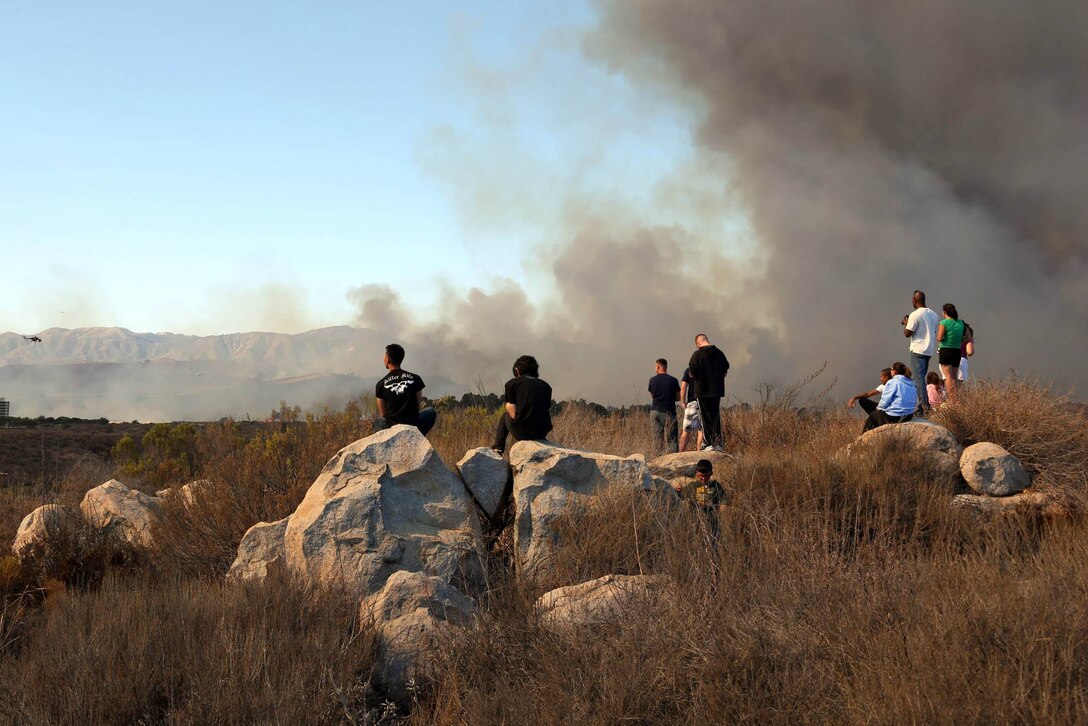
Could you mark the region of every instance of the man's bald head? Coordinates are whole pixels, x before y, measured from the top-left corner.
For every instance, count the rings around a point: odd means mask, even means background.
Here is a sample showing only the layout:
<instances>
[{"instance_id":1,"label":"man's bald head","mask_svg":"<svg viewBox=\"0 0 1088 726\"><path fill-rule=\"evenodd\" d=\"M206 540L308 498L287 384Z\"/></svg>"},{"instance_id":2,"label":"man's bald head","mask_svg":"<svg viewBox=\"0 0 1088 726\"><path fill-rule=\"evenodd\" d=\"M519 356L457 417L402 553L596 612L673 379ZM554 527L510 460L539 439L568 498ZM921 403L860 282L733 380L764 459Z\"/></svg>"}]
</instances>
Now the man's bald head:
<instances>
[{"instance_id":1,"label":"man's bald head","mask_svg":"<svg viewBox=\"0 0 1088 726\"><path fill-rule=\"evenodd\" d=\"M709 344L709 340L706 334L700 333L695 337L695 343L697 347L703 347Z\"/></svg>"},{"instance_id":2,"label":"man's bald head","mask_svg":"<svg viewBox=\"0 0 1088 726\"><path fill-rule=\"evenodd\" d=\"M913 294L912 301L915 308L925 307L926 303L926 296L924 292L920 290L915 290Z\"/></svg>"}]
</instances>

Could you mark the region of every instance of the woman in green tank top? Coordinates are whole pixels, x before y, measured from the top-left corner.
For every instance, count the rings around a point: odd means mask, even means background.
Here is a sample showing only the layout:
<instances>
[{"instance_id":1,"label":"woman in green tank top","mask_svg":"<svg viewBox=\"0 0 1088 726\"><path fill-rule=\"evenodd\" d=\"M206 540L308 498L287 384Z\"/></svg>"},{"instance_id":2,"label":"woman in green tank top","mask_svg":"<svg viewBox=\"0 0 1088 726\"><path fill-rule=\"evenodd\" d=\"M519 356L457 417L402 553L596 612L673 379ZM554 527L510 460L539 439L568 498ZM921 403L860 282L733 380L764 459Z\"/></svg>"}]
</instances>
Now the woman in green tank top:
<instances>
[{"instance_id":1,"label":"woman in green tank top","mask_svg":"<svg viewBox=\"0 0 1088 726\"><path fill-rule=\"evenodd\" d=\"M948 303L943 306L944 318L939 322L937 334L939 345L938 353L940 366L944 376L949 402L955 402L957 391L959 386L958 375L961 356L961 348L965 325L960 319L955 305Z\"/></svg>"}]
</instances>

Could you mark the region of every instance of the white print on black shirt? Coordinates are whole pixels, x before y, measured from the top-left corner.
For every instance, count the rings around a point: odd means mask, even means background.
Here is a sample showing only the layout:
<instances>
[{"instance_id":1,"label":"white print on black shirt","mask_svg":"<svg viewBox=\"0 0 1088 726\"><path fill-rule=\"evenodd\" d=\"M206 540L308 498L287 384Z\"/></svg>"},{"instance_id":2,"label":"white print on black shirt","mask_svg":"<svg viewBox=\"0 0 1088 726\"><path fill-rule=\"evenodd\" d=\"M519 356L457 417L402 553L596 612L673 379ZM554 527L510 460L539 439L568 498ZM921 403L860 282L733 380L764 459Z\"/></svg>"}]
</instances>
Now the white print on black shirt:
<instances>
[{"instance_id":1,"label":"white print on black shirt","mask_svg":"<svg viewBox=\"0 0 1088 726\"><path fill-rule=\"evenodd\" d=\"M393 382L389 382L385 384L385 388L396 395L402 395L405 391L414 380L413 378L409 377L408 378Z\"/></svg>"}]
</instances>

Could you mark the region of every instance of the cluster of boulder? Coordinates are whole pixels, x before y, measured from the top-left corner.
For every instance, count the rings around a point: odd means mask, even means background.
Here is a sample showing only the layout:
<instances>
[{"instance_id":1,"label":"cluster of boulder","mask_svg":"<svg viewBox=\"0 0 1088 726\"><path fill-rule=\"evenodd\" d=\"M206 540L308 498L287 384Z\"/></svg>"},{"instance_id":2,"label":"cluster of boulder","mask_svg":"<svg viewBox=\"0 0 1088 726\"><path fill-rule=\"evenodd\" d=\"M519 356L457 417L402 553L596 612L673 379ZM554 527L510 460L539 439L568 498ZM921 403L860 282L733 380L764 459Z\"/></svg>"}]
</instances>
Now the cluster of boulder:
<instances>
[{"instance_id":1,"label":"cluster of boulder","mask_svg":"<svg viewBox=\"0 0 1088 726\"><path fill-rule=\"evenodd\" d=\"M501 523L512 496L514 562L520 577L546 573L556 549L555 520L572 507L582 506L606 488L620 488L675 499L675 485L692 479L697 461L712 458L719 473L730 456L719 452L691 452L666 455L648 463L642 455L623 457L568 448L546 441L520 441L511 448L509 462L488 448L470 450L451 471L416 427L396 426L345 446L325 466L293 513L282 520L255 524L245 533L227 577L232 580L262 580L278 570L312 585L331 585L359 598L360 617L374 626L379 637L378 681L393 698L404 699L411 680L426 675L434 643L472 618L478 607L471 594L482 591L486 576L484 525ZM1016 458L994 444L976 444L964 450L952 434L936 424L918 421L873 429L849 447L846 454L863 451L869 444L893 438L926 453L944 475L962 477L974 493L955 496L955 502L978 509L994 508L993 501L1023 503L1029 480ZM559 630L609 620L638 602L661 597L671 586L667 577L613 575L546 593L536 602L543 626ZM152 521L161 513L164 496L190 496L199 482L152 497L112 480L87 492L79 511L86 524L137 546L149 546ZM24 518L14 545L15 555L23 556L69 525L76 514L55 505L44 505Z\"/></svg>"},{"instance_id":2,"label":"cluster of boulder","mask_svg":"<svg viewBox=\"0 0 1088 726\"><path fill-rule=\"evenodd\" d=\"M1031 484L1030 477L1018 459L998 444L987 442L976 443L964 448L948 429L924 419L917 419L910 422L879 427L863 434L845 450L847 454L864 451L869 446L883 442L897 442L926 456L941 476L953 481L961 478L971 492L955 494L952 498L952 505L982 512L1002 512L1030 508L1046 510L1057 505L1041 493L1028 490Z\"/></svg>"}]
</instances>

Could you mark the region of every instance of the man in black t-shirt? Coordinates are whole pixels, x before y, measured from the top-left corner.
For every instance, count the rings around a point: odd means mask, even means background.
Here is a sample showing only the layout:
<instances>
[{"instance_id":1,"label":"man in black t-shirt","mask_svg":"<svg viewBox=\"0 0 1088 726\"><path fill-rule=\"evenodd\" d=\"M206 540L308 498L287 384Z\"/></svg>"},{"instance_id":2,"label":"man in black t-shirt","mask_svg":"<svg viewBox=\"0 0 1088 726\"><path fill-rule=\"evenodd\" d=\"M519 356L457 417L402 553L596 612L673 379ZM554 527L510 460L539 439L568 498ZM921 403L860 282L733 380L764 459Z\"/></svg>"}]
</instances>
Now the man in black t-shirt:
<instances>
[{"instance_id":1,"label":"man in black t-shirt","mask_svg":"<svg viewBox=\"0 0 1088 726\"><path fill-rule=\"evenodd\" d=\"M667 452L678 452L678 428L676 410L676 403L680 395L680 385L677 379L667 373L667 359L659 358L655 363L655 375L649 379L648 390L652 397L650 415L653 452L658 454L662 448L663 440L667 435L667 444L665 448Z\"/></svg>"},{"instance_id":2,"label":"man in black t-shirt","mask_svg":"<svg viewBox=\"0 0 1088 726\"><path fill-rule=\"evenodd\" d=\"M505 409L498 423L492 448L501 454L505 451L508 436L516 440L543 440L552 429L550 411L552 396L551 386L539 378L539 367L535 357L524 354L516 360L513 367L514 378L506 382L504 395Z\"/></svg>"},{"instance_id":3,"label":"man in black t-shirt","mask_svg":"<svg viewBox=\"0 0 1088 726\"><path fill-rule=\"evenodd\" d=\"M386 346L383 362L389 373L376 383L375 390L375 399L379 416L374 422L374 430L379 431L396 424L404 424L416 426L425 436L436 423L436 411L432 408L421 409L422 394L425 384L421 377L400 367L405 355L404 347L394 343Z\"/></svg>"},{"instance_id":4,"label":"man in black t-shirt","mask_svg":"<svg viewBox=\"0 0 1088 726\"><path fill-rule=\"evenodd\" d=\"M689 368L695 380L695 392L698 400L705 443L704 449L722 451L724 443L720 414L721 401L725 393L725 378L729 369L729 363L724 353L709 341L707 336L702 333L696 336L695 342L697 347L689 362Z\"/></svg>"}]
</instances>

